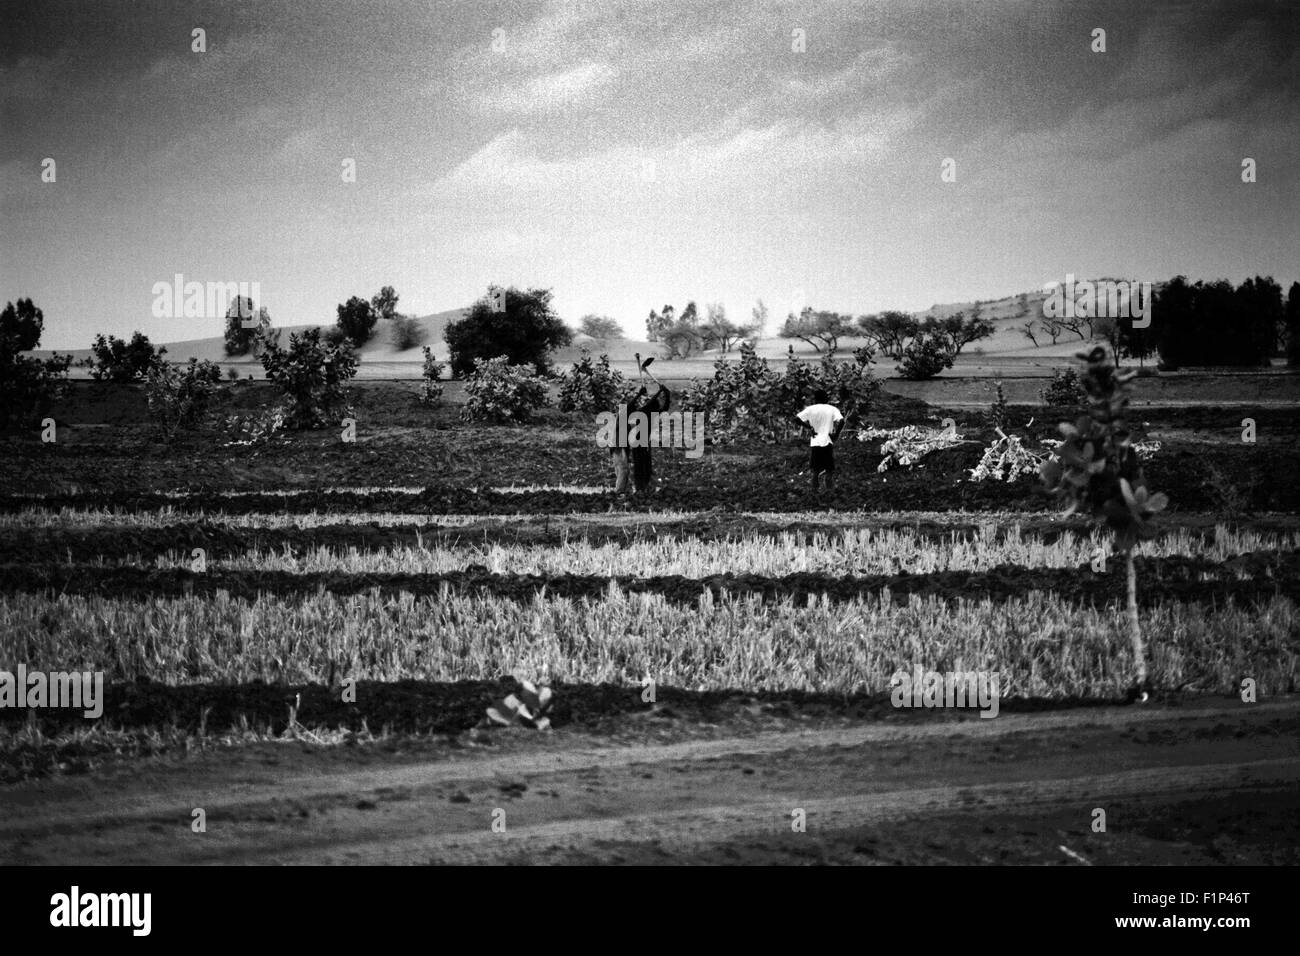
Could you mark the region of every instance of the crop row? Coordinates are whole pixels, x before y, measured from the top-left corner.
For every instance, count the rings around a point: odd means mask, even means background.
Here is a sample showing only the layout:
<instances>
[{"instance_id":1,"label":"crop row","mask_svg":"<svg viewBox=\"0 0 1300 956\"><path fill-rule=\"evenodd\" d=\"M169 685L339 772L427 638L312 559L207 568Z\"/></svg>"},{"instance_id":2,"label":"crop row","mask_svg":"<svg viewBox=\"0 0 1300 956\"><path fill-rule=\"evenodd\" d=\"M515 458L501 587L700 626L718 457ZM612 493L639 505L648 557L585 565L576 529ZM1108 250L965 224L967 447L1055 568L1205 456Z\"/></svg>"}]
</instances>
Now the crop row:
<instances>
[{"instance_id":1,"label":"crop row","mask_svg":"<svg viewBox=\"0 0 1300 956\"><path fill-rule=\"evenodd\" d=\"M110 682L182 684L303 684L362 680L477 681L516 675L556 682L637 684L648 676L661 684L688 689L795 690L842 693L883 693L898 669L996 671L1004 697L1093 698L1121 695L1130 669L1123 609L1064 603L1040 592L999 603L914 597L899 605L883 594L839 603L822 600L763 602L749 598L701 596L684 606L655 595L612 589L596 602L539 595L520 602L480 593L269 596L245 600L224 595L157 598L142 602L93 596L12 594L0 598L0 666L22 660L30 669L103 671ZM1213 608L1162 603L1145 611L1146 626L1154 636L1152 678L1160 685L1230 693L1246 675L1271 695L1296 690L1300 607L1294 598L1277 596L1249 608L1232 602Z\"/></svg>"}]
</instances>

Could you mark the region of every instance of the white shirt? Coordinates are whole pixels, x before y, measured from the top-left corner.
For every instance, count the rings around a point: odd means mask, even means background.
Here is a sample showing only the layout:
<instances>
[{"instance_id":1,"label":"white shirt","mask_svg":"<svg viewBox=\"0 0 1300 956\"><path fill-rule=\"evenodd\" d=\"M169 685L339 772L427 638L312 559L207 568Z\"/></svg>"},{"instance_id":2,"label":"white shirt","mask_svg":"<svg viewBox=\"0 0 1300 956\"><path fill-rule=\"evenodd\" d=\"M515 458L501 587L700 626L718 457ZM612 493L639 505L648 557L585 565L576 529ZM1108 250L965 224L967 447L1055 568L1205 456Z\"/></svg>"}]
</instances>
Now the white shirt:
<instances>
[{"instance_id":1,"label":"white shirt","mask_svg":"<svg viewBox=\"0 0 1300 956\"><path fill-rule=\"evenodd\" d=\"M810 442L811 447L823 447L832 444L830 434L835 424L843 420L843 416L835 406L827 404L815 404L807 407L798 413L797 418L811 426L815 433Z\"/></svg>"}]
</instances>

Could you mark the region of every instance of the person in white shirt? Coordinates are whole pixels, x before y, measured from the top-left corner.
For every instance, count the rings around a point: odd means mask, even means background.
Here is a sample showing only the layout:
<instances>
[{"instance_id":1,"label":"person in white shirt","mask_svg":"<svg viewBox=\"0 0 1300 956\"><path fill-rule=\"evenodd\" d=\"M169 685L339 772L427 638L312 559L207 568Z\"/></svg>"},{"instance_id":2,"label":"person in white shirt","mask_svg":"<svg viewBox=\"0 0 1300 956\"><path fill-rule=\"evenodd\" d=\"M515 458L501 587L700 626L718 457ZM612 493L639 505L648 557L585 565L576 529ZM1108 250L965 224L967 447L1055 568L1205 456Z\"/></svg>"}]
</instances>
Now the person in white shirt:
<instances>
[{"instance_id":1,"label":"person in white shirt","mask_svg":"<svg viewBox=\"0 0 1300 956\"><path fill-rule=\"evenodd\" d=\"M813 491L819 491L819 476L825 472L827 491L834 490L834 468L833 443L843 426L844 418L839 409L830 404L827 392L819 389L814 394L813 403L798 413L797 418L812 430L813 436L810 442Z\"/></svg>"}]
</instances>

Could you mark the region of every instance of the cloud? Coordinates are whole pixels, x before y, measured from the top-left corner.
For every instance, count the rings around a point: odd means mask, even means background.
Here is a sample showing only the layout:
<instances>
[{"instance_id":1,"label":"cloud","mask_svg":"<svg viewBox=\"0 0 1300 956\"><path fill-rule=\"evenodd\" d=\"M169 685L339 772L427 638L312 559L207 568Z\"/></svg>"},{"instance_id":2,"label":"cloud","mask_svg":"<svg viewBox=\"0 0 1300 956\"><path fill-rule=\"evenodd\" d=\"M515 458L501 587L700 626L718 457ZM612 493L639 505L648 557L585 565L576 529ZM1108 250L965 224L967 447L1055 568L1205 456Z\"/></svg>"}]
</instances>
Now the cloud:
<instances>
[{"instance_id":1,"label":"cloud","mask_svg":"<svg viewBox=\"0 0 1300 956\"><path fill-rule=\"evenodd\" d=\"M497 91L488 91L478 96L476 105L482 110L520 116L557 113L574 108L589 106L607 96L619 73L607 63L592 62L563 71L545 74Z\"/></svg>"}]
</instances>

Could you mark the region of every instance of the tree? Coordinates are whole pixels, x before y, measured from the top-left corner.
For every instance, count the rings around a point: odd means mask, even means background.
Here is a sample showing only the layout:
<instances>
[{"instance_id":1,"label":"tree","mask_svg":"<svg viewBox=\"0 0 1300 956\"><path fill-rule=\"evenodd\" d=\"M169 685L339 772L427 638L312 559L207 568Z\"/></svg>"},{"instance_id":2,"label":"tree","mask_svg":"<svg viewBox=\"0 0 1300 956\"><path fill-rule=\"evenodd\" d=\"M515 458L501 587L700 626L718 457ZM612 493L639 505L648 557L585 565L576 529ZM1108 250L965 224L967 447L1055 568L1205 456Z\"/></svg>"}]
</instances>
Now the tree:
<instances>
[{"instance_id":1,"label":"tree","mask_svg":"<svg viewBox=\"0 0 1300 956\"><path fill-rule=\"evenodd\" d=\"M949 354L950 359L955 360L965 345L992 336L995 327L989 320L973 316L967 320L963 313L959 312L944 319L929 318L921 327L921 332L937 337L944 345Z\"/></svg>"},{"instance_id":2,"label":"tree","mask_svg":"<svg viewBox=\"0 0 1300 956\"><path fill-rule=\"evenodd\" d=\"M455 374L464 378L475 370L475 359L489 360L503 355L509 365L531 365L538 374L547 374L550 368L549 352L572 343L572 334L552 309L552 291L544 289L520 290L514 287L503 289L492 285L485 296L476 301L463 319L448 323L444 335L450 354L450 363ZM493 305L493 298L504 296L504 309L497 311Z\"/></svg>"},{"instance_id":3,"label":"tree","mask_svg":"<svg viewBox=\"0 0 1300 956\"><path fill-rule=\"evenodd\" d=\"M767 306L760 297L757 301L751 312L752 321L750 327L753 331L752 336L756 338L764 333L766 329L769 316L769 310Z\"/></svg>"},{"instance_id":4,"label":"tree","mask_svg":"<svg viewBox=\"0 0 1300 956\"><path fill-rule=\"evenodd\" d=\"M24 357L21 353L38 347L43 328L43 312L28 299L19 299L16 306L10 302L0 314L0 426L23 425L33 417L40 419L51 401L61 396L66 387L67 372L73 361L71 356L56 354L45 360Z\"/></svg>"},{"instance_id":5,"label":"tree","mask_svg":"<svg viewBox=\"0 0 1300 956\"><path fill-rule=\"evenodd\" d=\"M1063 423L1058 427L1064 438L1056 457L1042 464L1041 474L1046 487L1066 505L1066 515L1085 509L1112 531L1116 548L1125 555L1128 621L1135 664L1135 687L1145 693L1147 678L1146 648L1140 626L1136 596L1136 577L1133 550L1138 540L1154 536L1153 518L1169 504L1166 495L1149 493L1126 422L1134 371L1119 372L1108 362L1105 349L1098 347L1077 356L1088 364L1082 381L1090 400L1090 414L1082 415L1075 424Z\"/></svg>"},{"instance_id":6,"label":"tree","mask_svg":"<svg viewBox=\"0 0 1300 956\"><path fill-rule=\"evenodd\" d=\"M373 311L380 319L392 319L397 315L396 308L399 298L392 286L383 286L378 294L372 297L371 304Z\"/></svg>"},{"instance_id":7,"label":"tree","mask_svg":"<svg viewBox=\"0 0 1300 956\"><path fill-rule=\"evenodd\" d=\"M1121 341L1122 333L1120 320L1114 317L1106 316L1096 319L1094 325L1095 333L1110 345L1111 355L1116 358L1116 364L1119 365L1118 358L1121 354L1122 345Z\"/></svg>"},{"instance_id":8,"label":"tree","mask_svg":"<svg viewBox=\"0 0 1300 956\"><path fill-rule=\"evenodd\" d=\"M838 338L851 334L852 328L847 317L834 312L814 310L810 307L805 307L798 317L790 314L779 332L780 337L801 339L813 347L815 351L820 352L825 349L827 354L833 355L838 348Z\"/></svg>"},{"instance_id":9,"label":"tree","mask_svg":"<svg viewBox=\"0 0 1300 956\"><path fill-rule=\"evenodd\" d=\"M255 304L251 297L237 296L231 302L226 312L225 341L225 352L227 356L241 356L257 350L261 338L271 327L271 318L266 308L255 309ZM250 326L245 328L245 322L252 319Z\"/></svg>"},{"instance_id":10,"label":"tree","mask_svg":"<svg viewBox=\"0 0 1300 956\"><path fill-rule=\"evenodd\" d=\"M1287 301L1284 314L1287 339L1287 355L1288 365L1295 366L1300 364L1300 282L1294 282L1288 292Z\"/></svg>"},{"instance_id":11,"label":"tree","mask_svg":"<svg viewBox=\"0 0 1300 956\"><path fill-rule=\"evenodd\" d=\"M651 342L660 342L664 334L677 323L674 306L665 305L661 313L652 309L647 320L647 340Z\"/></svg>"},{"instance_id":12,"label":"tree","mask_svg":"<svg viewBox=\"0 0 1300 956\"><path fill-rule=\"evenodd\" d=\"M1096 320L1097 331L1104 333L1111 346L1113 354L1138 359L1140 367L1144 366L1145 360L1155 353L1155 336L1150 326L1143 328L1135 328L1133 317L1121 316L1117 318L1104 317Z\"/></svg>"},{"instance_id":13,"label":"tree","mask_svg":"<svg viewBox=\"0 0 1300 956\"><path fill-rule=\"evenodd\" d=\"M887 310L876 315L859 317L858 322L859 328L863 335L875 344L882 355L901 361L908 341L919 332L920 323L906 312Z\"/></svg>"},{"instance_id":14,"label":"tree","mask_svg":"<svg viewBox=\"0 0 1300 956\"><path fill-rule=\"evenodd\" d=\"M43 330L43 311L35 306L30 298L19 298L16 305L11 301L0 314L0 337L6 342L5 347L15 352L28 351L35 349L39 343Z\"/></svg>"},{"instance_id":15,"label":"tree","mask_svg":"<svg viewBox=\"0 0 1300 956\"><path fill-rule=\"evenodd\" d=\"M377 315L371 303L357 296L351 296L347 302L337 307L337 326L354 346L359 347L368 340L377 320Z\"/></svg>"},{"instance_id":16,"label":"tree","mask_svg":"<svg viewBox=\"0 0 1300 956\"><path fill-rule=\"evenodd\" d=\"M1034 347L1038 347L1038 344L1035 333L1036 322L1031 320L1020 326L1022 334L1026 337L1033 343Z\"/></svg>"},{"instance_id":17,"label":"tree","mask_svg":"<svg viewBox=\"0 0 1300 956\"><path fill-rule=\"evenodd\" d=\"M594 314L589 314L582 317L579 323L580 332L594 339L602 341L613 339L620 339L624 337L622 328L615 320L607 316L602 316Z\"/></svg>"},{"instance_id":18,"label":"tree","mask_svg":"<svg viewBox=\"0 0 1300 956\"><path fill-rule=\"evenodd\" d=\"M739 341L751 337L755 331L754 326L739 326L727 319L724 305L720 303L713 303L706 306L707 317L702 329L705 347L718 347L724 355Z\"/></svg>"}]
</instances>

